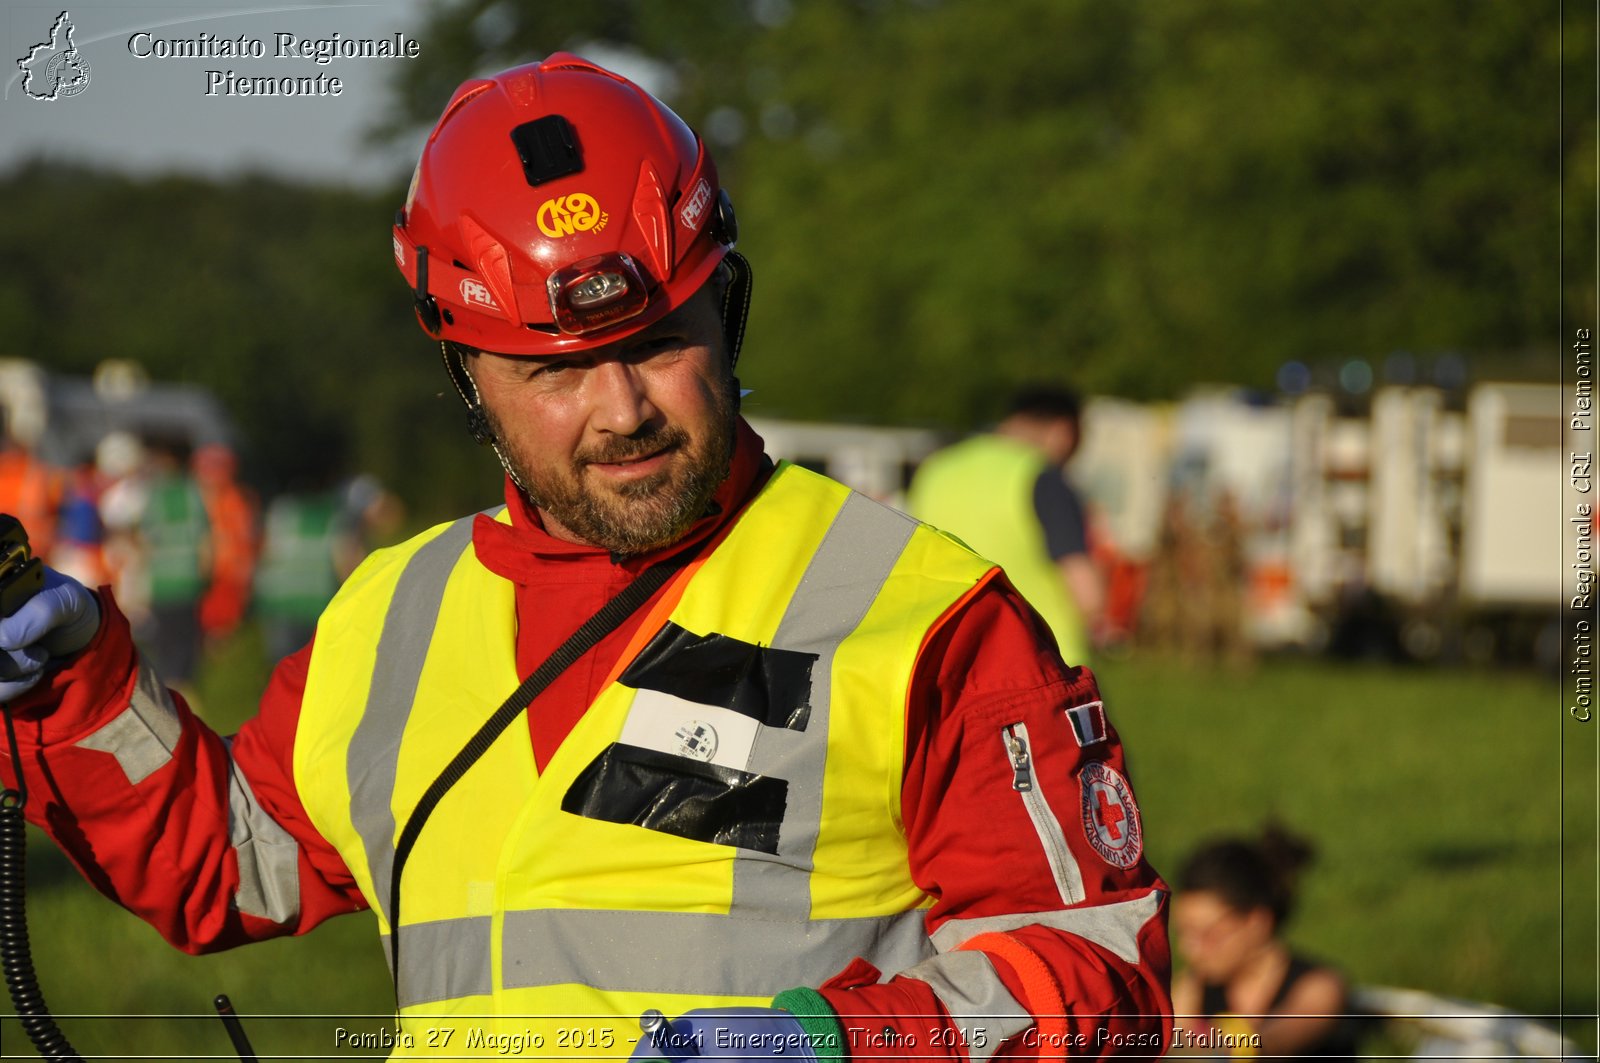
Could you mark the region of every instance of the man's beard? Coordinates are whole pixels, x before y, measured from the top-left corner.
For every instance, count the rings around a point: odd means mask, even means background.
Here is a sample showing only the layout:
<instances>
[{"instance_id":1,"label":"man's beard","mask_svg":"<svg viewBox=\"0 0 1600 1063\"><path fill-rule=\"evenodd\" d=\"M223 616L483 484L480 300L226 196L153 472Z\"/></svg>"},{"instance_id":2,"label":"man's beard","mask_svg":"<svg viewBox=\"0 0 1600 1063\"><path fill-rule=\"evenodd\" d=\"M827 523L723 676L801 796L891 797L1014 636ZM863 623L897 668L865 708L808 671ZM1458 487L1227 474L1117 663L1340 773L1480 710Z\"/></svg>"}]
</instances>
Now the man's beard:
<instances>
[{"instance_id":1,"label":"man's beard","mask_svg":"<svg viewBox=\"0 0 1600 1063\"><path fill-rule=\"evenodd\" d=\"M695 521L707 514L712 498L731 470L737 412L737 380L732 380L714 394L707 421L705 438L696 442L684 427L674 424L630 436L612 438L604 444L577 451L569 468L558 474L553 468L537 473L504 445L508 437L492 413L486 410L503 460L530 501L582 541L620 555L637 555L665 546L679 539ZM591 488L584 480L584 466L591 463L612 463L655 453L671 446L677 459L657 473L610 488Z\"/></svg>"}]
</instances>

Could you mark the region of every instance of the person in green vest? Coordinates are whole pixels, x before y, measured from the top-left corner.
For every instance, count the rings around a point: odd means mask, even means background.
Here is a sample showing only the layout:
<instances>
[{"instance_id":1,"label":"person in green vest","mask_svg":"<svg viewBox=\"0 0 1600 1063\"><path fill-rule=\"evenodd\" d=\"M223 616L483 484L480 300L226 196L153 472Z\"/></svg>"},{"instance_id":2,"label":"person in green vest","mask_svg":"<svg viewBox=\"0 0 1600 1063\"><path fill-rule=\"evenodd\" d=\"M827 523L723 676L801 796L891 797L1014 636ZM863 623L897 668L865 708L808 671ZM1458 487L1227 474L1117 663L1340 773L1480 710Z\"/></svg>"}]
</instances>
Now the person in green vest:
<instances>
[{"instance_id":1,"label":"person in green vest","mask_svg":"<svg viewBox=\"0 0 1600 1063\"><path fill-rule=\"evenodd\" d=\"M269 503L264 520L262 556L255 576L253 610L261 625L266 649L273 661L286 656L311 641L319 615L333 597L341 581L336 561L341 511L338 497L332 492L279 494Z\"/></svg>"},{"instance_id":2,"label":"person in green vest","mask_svg":"<svg viewBox=\"0 0 1600 1063\"><path fill-rule=\"evenodd\" d=\"M392 536L402 516L398 499L371 475L361 474L322 490L291 491L276 496L267 507L264 523L262 555L254 581L253 610L262 627L265 647L273 661L287 656L312 642L320 614L376 543Z\"/></svg>"},{"instance_id":3,"label":"person in green vest","mask_svg":"<svg viewBox=\"0 0 1600 1063\"><path fill-rule=\"evenodd\" d=\"M1076 450L1080 439L1080 399L1069 389L1031 385L1014 394L1004 419L993 429L936 452L919 467L908 491L908 508L913 516L959 537L974 551L999 564L1015 587L1047 621L1065 661L1086 665L1103 601L1102 581L1089 552L1085 506L1065 476L1064 466Z\"/></svg>"},{"instance_id":4,"label":"person in green vest","mask_svg":"<svg viewBox=\"0 0 1600 1063\"><path fill-rule=\"evenodd\" d=\"M199 602L206 589L211 565L211 528L197 483L188 472L189 445L183 440L158 438L146 442L150 476L139 531L149 584L150 621L140 643L172 682L183 685L191 681L198 665L202 636L199 620Z\"/></svg>"}]
</instances>

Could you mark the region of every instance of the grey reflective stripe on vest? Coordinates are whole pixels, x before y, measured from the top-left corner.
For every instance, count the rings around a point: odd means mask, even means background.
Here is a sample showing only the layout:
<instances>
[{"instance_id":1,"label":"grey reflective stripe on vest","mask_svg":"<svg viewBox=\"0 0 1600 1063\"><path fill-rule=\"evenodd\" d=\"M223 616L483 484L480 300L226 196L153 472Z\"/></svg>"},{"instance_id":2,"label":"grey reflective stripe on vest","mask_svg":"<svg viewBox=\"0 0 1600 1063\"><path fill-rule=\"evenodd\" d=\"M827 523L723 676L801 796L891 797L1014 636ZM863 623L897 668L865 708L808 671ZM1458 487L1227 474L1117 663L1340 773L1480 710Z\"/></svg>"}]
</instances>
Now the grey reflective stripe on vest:
<instances>
[{"instance_id":1,"label":"grey reflective stripe on vest","mask_svg":"<svg viewBox=\"0 0 1600 1063\"><path fill-rule=\"evenodd\" d=\"M407 961L404 994L398 1001L400 1007L410 1007L475 995L489 995L493 989L490 965L493 917L485 915L405 925L400 929L406 940L402 952ZM389 934L381 936L386 960L392 969L392 952Z\"/></svg>"},{"instance_id":2,"label":"grey reflective stripe on vest","mask_svg":"<svg viewBox=\"0 0 1600 1063\"><path fill-rule=\"evenodd\" d=\"M137 668L134 690L128 707L106 724L76 743L77 747L111 753L118 762L130 784L136 785L170 761L181 734L182 725L168 691L160 678L141 656Z\"/></svg>"},{"instance_id":3,"label":"grey reflective stripe on vest","mask_svg":"<svg viewBox=\"0 0 1600 1063\"><path fill-rule=\"evenodd\" d=\"M865 956L887 971L909 966L929 954L922 910L875 918L773 922L702 913L542 909L505 913L502 981L507 989L578 983L615 991L770 997L797 985L818 985L837 974L852 956Z\"/></svg>"},{"instance_id":4,"label":"grey reflective stripe on vest","mask_svg":"<svg viewBox=\"0 0 1600 1063\"><path fill-rule=\"evenodd\" d=\"M401 573L386 612L365 709L348 746L347 764L352 820L362 840L378 906L388 905L396 832L392 803L400 748L448 580L463 551L469 547L475 515L459 519L414 553ZM409 957L429 958L424 950L408 952ZM408 977L414 972L408 963Z\"/></svg>"},{"instance_id":5,"label":"grey reflective stripe on vest","mask_svg":"<svg viewBox=\"0 0 1600 1063\"><path fill-rule=\"evenodd\" d=\"M980 951L951 951L969 939L990 932L1009 932L1033 925L1064 931L1099 945L1131 964L1140 963L1137 934L1159 911L1165 893L1157 889L1137 899L1096 906L945 922L932 937L941 954L901 973L928 983L956 1026L965 1033L971 1063L986 1063L1000 1047L1002 1041L1033 1026L1033 1017L1008 991L988 957Z\"/></svg>"},{"instance_id":6,"label":"grey reflective stripe on vest","mask_svg":"<svg viewBox=\"0 0 1600 1063\"><path fill-rule=\"evenodd\" d=\"M773 637L774 647L817 654L807 730L761 727L749 758L749 771L788 780L788 798L776 856L745 850L735 864L731 914L747 914L803 920L810 918L810 873L820 825L830 710L833 658L839 646L858 627L918 525L907 516L852 492L836 515L793 594Z\"/></svg>"},{"instance_id":7,"label":"grey reflective stripe on vest","mask_svg":"<svg viewBox=\"0 0 1600 1063\"><path fill-rule=\"evenodd\" d=\"M934 945L943 953L980 934L992 932L1008 932L1027 926L1037 925L1065 931L1103 947L1127 963L1137 964L1141 961L1136 935L1158 913L1165 894L1160 890L1153 890L1143 897L1120 902L1052 911L948 921L933 934Z\"/></svg>"}]
</instances>

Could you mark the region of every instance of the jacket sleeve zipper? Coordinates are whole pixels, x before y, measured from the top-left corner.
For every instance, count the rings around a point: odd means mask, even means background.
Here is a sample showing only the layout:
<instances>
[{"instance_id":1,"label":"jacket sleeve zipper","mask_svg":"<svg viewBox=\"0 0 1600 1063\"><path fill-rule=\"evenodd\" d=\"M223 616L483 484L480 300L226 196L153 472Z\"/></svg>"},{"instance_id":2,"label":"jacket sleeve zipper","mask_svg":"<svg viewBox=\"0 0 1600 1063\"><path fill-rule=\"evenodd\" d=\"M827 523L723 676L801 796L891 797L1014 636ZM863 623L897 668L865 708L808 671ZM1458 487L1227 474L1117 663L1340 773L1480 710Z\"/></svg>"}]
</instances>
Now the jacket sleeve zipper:
<instances>
[{"instance_id":1,"label":"jacket sleeve zipper","mask_svg":"<svg viewBox=\"0 0 1600 1063\"><path fill-rule=\"evenodd\" d=\"M1033 790L1030 755L1024 739L1019 738L1015 732L1021 725L1010 725L1003 729L1002 733L1009 755L1013 773L1013 789L1024 794Z\"/></svg>"},{"instance_id":2,"label":"jacket sleeve zipper","mask_svg":"<svg viewBox=\"0 0 1600 1063\"><path fill-rule=\"evenodd\" d=\"M1002 736L1012 773L1012 788L1023 796L1023 803L1043 848L1060 896L1066 905L1078 903L1086 899L1081 874L1067 844L1060 824L1040 788L1033 769L1028 733L1025 724L1017 723L1002 728Z\"/></svg>"}]
</instances>

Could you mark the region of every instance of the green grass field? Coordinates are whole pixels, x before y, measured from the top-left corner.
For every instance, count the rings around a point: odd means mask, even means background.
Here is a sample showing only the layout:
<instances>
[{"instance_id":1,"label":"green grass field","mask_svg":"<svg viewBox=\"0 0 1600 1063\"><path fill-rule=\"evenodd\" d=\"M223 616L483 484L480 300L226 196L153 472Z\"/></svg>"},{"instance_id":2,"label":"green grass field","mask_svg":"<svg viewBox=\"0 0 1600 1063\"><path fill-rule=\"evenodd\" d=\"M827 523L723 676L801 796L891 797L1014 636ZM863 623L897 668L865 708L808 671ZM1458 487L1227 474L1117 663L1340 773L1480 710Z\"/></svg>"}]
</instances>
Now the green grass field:
<instances>
[{"instance_id":1,"label":"green grass field","mask_svg":"<svg viewBox=\"0 0 1600 1063\"><path fill-rule=\"evenodd\" d=\"M1316 841L1320 855L1304 877L1299 910L1288 931L1294 943L1343 966L1354 982L1412 987L1542 1014L1594 1012L1596 941L1595 731L1568 718L1556 684L1531 675L1429 670L1325 661L1275 661L1250 674L1187 671L1170 664L1130 659L1101 669L1103 692L1127 745L1155 866L1174 872L1189 849L1214 833L1251 833L1270 815Z\"/></svg>"},{"instance_id":2,"label":"green grass field","mask_svg":"<svg viewBox=\"0 0 1600 1063\"><path fill-rule=\"evenodd\" d=\"M1268 662L1250 673L1189 669L1158 659L1109 660L1099 671L1107 705L1127 744L1153 862L1167 872L1200 840L1221 832L1252 832L1270 814L1319 844L1290 936L1299 946L1341 964L1355 982L1413 987L1543 1015L1596 1010L1596 731L1568 720L1555 683L1527 674L1436 671L1306 660ZM336 1028L376 1030L392 1002L370 915L338 920L308 936L197 959L173 952L149 929L90 891L43 842L30 847L30 920L37 966L48 998L80 1052L134 1056L229 1055L229 1044L208 1003L217 992L230 993L260 1054L352 1059L384 1053L335 1047ZM256 643L246 635L213 660L199 686L206 715L225 732L249 712L265 675ZM13 1019L0 1023L5 1055L28 1055L27 1041Z\"/></svg>"}]
</instances>

